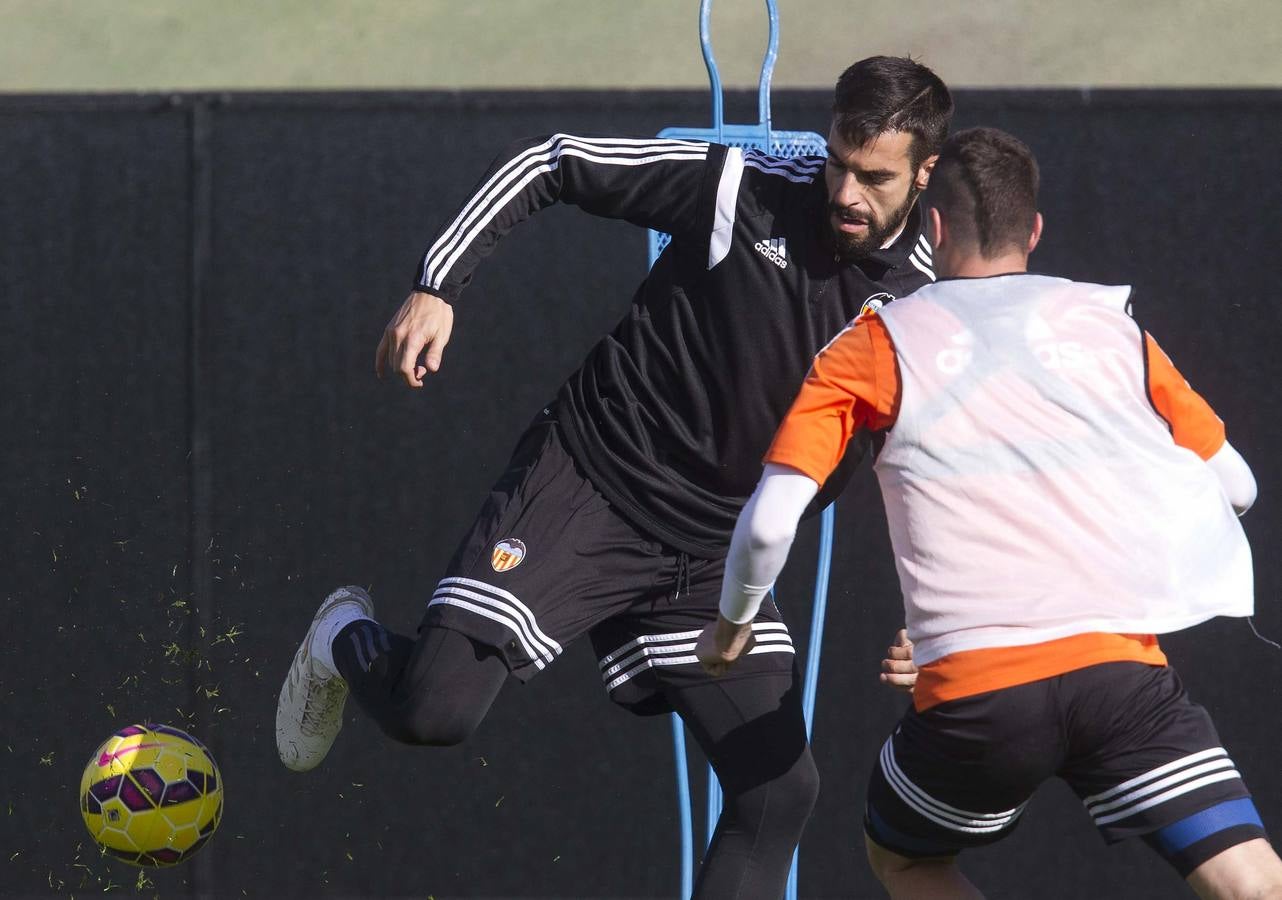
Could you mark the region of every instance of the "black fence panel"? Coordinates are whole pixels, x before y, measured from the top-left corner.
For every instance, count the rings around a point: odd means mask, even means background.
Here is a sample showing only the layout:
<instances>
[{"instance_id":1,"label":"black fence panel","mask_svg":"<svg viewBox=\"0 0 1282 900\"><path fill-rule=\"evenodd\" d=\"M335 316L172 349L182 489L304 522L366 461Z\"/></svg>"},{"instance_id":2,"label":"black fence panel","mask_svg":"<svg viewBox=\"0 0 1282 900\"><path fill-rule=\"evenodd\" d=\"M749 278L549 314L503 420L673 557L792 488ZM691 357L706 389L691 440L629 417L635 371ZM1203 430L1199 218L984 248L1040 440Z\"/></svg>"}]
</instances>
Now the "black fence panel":
<instances>
[{"instance_id":1,"label":"black fence panel","mask_svg":"<svg viewBox=\"0 0 1282 900\"><path fill-rule=\"evenodd\" d=\"M7 813L0 821L0 896L66 896L114 887L171 897L674 897L678 889L675 791L667 722L632 718L607 702L591 651L581 644L529 685L508 687L474 739L452 751L396 747L354 712L322 769L290 774L274 757L273 714L281 679L316 604L336 584L367 584L388 626L412 631L446 560L522 429L599 337L623 315L646 258L637 229L552 208L508 237L461 300L443 371L418 393L373 377L374 349L429 237L511 138L549 131L643 134L708 118L701 93L635 93L218 95L0 98L0 370L10 425L1 444L0 531L8 639L0 672ZM957 127L988 123L1020 134L1040 156L1047 229L1035 270L1137 286L1136 314L1227 421L1231 440L1255 466L1262 500L1244 521L1257 555L1257 628L1268 637L1282 635L1281 577L1269 551L1282 535L1275 457L1282 446L1282 403L1273 354L1282 316L1272 297L1282 191L1272 160L1282 137L1282 92L961 92ZM841 500L814 746L825 785L800 855L803 896L879 896L860 847L864 779L906 701L876 685L877 664L902 615L877 487L865 471ZM228 807L218 837L188 865L145 875L98 858L76 814L79 769L100 740L122 725L147 718L189 728L210 744L225 774ZM967 855L966 868L990 896L1165 898L1180 890L1178 878L1138 842L1106 849L1068 789L1050 784L1036 796L1019 831L1001 846ZM1282 731L1274 714L1282 656L1241 622L1220 620L1161 641L1194 696L1209 708L1269 827L1282 828L1282 779L1272 762ZM805 650L817 531L806 523L778 592L800 649ZM824 130L829 99L821 92L778 92L774 111L779 127ZM752 116L751 96L729 97L732 118Z\"/></svg>"}]
</instances>

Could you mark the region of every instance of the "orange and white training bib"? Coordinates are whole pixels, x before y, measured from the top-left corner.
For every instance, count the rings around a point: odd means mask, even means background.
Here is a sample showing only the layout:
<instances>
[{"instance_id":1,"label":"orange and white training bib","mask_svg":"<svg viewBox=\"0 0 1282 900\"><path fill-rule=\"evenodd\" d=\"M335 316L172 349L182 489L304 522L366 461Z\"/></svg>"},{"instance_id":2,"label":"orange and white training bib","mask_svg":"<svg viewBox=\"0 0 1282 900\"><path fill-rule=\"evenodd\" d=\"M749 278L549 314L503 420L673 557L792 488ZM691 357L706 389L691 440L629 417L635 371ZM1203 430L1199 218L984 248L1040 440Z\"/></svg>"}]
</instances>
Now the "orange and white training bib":
<instances>
[{"instance_id":1,"label":"orange and white training bib","mask_svg":"<svg viewBox=\"0 0 1282 900\"><path fill-rule=\"evenodd\" d=\"M1032 644L1089 632L1149 634L1180 630L1217 615L1246 616L1253 611L1253 575L1248 541L1215 475L1195 452L1177 445L1148 398L1144 335L1126 311L1130 290L1024 274L940 281L878 312L895 348L901 390L897 415L876 463L905 602L907 623L919 667L958 651Z\"/></svg>"}]
</instances>

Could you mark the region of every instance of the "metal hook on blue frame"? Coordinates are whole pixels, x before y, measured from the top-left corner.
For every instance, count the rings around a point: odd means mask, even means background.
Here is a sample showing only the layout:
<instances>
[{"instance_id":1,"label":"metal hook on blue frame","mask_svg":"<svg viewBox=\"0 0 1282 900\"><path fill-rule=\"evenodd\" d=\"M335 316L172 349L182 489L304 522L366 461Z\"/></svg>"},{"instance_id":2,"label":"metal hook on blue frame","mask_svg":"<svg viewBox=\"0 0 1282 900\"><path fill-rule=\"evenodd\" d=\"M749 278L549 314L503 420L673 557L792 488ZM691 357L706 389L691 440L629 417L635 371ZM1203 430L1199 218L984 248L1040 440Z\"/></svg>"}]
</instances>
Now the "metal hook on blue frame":
<instances>
[{"instance_id":1,"label":"metal hook on blue frame","mask_svg":"<svg viewBox=\"0 0 1282 900\"><path fill-rule=\"evenodd\" d=\"M758 84L758 127L762 131L765 146L769 146L772 127L770 94L773 70L777 58L779 33L779 16L775 0L766 0L769 31L767 46L763 59ZM712 103L712 121L717 143L725 143L724 101L722 84L712 45L711 32L711 14L712 0L701 0L699 30L702 55L708 73Z\"/></svg>"}]
</instances>

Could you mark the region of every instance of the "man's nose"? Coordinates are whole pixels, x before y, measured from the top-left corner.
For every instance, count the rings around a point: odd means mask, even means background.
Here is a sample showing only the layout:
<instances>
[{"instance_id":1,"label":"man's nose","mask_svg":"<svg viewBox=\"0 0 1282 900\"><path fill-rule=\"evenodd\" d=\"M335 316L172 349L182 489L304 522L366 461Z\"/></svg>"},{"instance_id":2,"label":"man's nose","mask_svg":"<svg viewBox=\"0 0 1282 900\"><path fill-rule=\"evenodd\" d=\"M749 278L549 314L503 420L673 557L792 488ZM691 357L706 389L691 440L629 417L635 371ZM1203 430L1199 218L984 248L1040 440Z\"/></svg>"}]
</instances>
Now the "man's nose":
<instances>
[{"instance_id":1,"label":"man's nose","mask_svg":"<svg viewBox=\"0 0 1282 900\"><path fill-rule=\"evenodd\" d=\"M862 208L864 199L858 180L852 175L846 172L835 186L830 199L832 203L844 209L853 207Z\"/></svg>"}]
</instances>

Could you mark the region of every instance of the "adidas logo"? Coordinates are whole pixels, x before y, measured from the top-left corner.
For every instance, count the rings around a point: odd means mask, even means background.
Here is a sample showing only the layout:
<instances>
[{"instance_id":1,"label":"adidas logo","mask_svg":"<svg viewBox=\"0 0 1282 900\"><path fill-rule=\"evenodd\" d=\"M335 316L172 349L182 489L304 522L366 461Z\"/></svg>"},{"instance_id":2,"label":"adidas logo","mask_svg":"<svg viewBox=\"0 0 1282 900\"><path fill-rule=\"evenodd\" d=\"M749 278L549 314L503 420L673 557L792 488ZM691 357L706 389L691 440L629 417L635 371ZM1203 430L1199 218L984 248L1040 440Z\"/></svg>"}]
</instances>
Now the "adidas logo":
<instances>
[{"instance_id":1,"label":"adidas logo","mask_svg":"<svg viewBox=\"0 0 1282 900\"><path fill-rule=\"evenodd\" d=\"M757 251L761 253L782 269L786 269L788 265L785 250L785 238L780 237L770 239L766 241L758 241L754 246Z\"/></svg>"}]
</instances>

